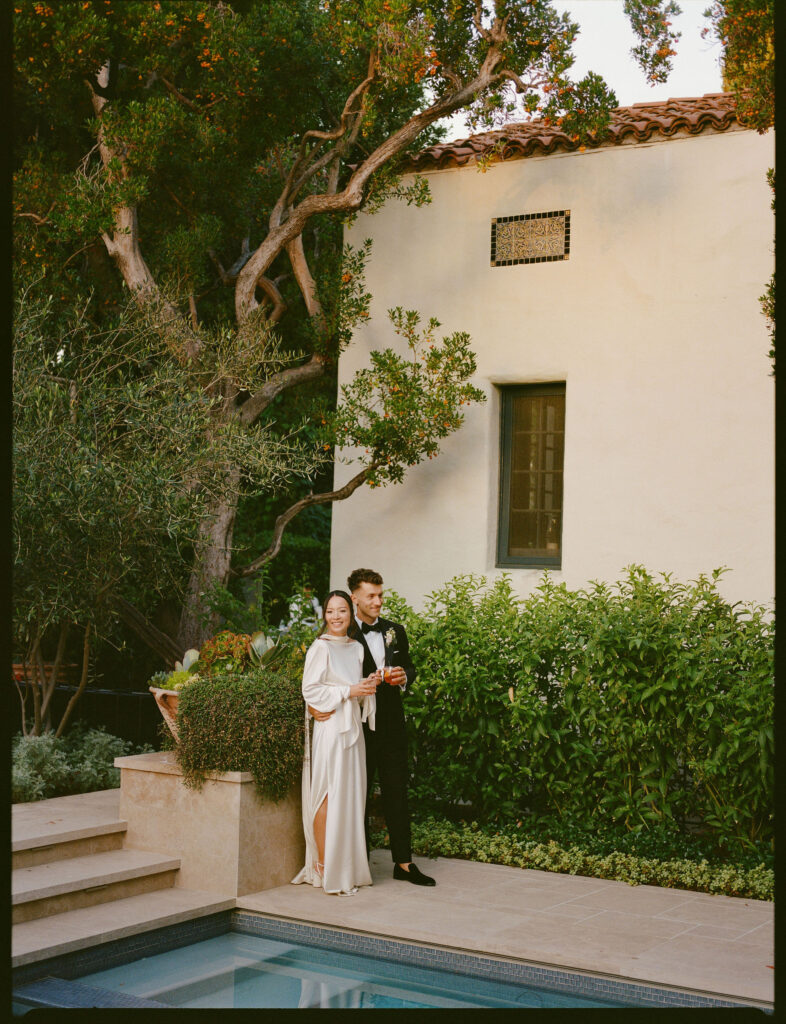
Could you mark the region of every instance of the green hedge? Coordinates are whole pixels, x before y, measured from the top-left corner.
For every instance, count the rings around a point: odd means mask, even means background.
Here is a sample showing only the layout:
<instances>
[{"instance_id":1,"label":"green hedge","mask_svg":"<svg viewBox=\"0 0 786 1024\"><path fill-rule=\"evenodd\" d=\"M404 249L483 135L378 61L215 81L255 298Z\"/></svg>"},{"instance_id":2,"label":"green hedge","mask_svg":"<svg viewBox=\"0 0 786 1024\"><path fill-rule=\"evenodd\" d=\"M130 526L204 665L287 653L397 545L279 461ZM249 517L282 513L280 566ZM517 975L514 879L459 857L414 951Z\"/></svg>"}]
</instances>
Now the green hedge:
<instances>
[{"instance_id":1,"label":"green hedge","mask_svg":"<svg viewBox=\"0 0 786 1024\"><path fill-rule=\"evenodd\" d=\"M153 751L150 745L136 746L131 742L109 734L102 728L87 729L83 723L77 723L61 737L57 739L51 732L38 737L15 735L12 744L12 803L36 801L61 796L120 787L120 770L113 765L115 757Z\"/></svg>"},{"instance_id":2,"label":"green hedge","mask_svg":"<svg viewBox=\"0 0 786 1024\"><path fill-rule=\"evenodd\" d=\"M514 836L472 823L457 823L429 818L412 824L412 847L414 854L429 857L448 857L627 882L632 885L644 884L768 901L774 900L774 870L763 863L750 867L682 858L660 859L614 850L604 853L593 853L578 845L564 846L555 841L543 841ZM387 831L383 830L371 834L371 847L389 847Z\"/></svg>"},{"instance_id":3,"label":"green hedge","mask_svg":"<svg viewBox=\"0 0 786 1024\"><path fill-rule=\"evenodd\" d=\"M571 592L545 574L540 587L524 601L516 598L506 575L490 586L484 577L459 576L431 595L423 612L418 614L394 593L385 598L391 617L406 624L418 678L405 697L411 756L413 802L432 812L469 803L480 820L510 821L526 811L625 825L629 830L696 821L717 837L743 844L773 836L773 622L764 607L730 605L718 593L719 570L688 585L632 566L620 582Z\"/></svg>"},{"instance_id":4,"label":"green hedge","mask_svg":"<svg viewBox=\"0 0 786 1024\"><path fill-rule=\"evenodd\" d=\"M175 751L186 785L200 789L208 772L215 771L251 771L261 797L279 800L287 795L300 776L303 760L303 741L304 707L301 691L301 669L289 665L280 671L265 668L251 669L242 674L220 673L194 680L180 691L177 716L179 736Z\"/></svg>"}]
</instances>

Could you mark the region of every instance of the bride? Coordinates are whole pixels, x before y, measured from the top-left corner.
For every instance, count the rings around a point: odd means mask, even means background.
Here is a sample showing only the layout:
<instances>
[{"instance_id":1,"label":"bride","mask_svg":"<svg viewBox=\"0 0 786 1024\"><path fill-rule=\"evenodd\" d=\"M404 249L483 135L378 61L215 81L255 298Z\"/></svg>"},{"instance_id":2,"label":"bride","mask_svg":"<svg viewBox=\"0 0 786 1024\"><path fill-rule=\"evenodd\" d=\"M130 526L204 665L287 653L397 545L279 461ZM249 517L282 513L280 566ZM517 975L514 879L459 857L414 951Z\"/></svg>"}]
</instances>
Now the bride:
<instances>
[{"instance_id":1,"label":"bride","mask_svg":"<svg viewBox=\"0 0 786 1024\"><path fill-rule=\"evenodd\" d=\"M306 847L306 864L292 881L322 887L326 893L352 896L360 885L372 885L366 849L364 826L366 790L365 748L362 724L365 720L373 730L375 723L377 673L362 679L363 650L360 643L348 637L347 630L353 618L352 600L346 592L334 589L323 603L323 631L311 645L306 655L302 691L306 703L319 711L336 711L327 720L314 722L313 737L309 742L309 713L306 709L305 752L302 781L302 810Z\"/></svg>"}]
</instances>

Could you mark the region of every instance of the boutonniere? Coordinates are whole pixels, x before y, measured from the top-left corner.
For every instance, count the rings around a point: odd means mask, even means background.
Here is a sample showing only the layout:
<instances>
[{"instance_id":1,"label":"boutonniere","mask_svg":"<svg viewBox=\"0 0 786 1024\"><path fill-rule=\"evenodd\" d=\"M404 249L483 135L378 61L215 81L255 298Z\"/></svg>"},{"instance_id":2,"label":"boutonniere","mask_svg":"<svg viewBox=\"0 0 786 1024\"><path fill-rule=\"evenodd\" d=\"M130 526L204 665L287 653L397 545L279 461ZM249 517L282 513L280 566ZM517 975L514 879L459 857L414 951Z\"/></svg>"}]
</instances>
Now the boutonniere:
<instances>
[{"instance_id":1,"label":"boutonniere","mask_svg":"<svg viewBox=\"0 0 786 1024\"><path fill-rule=\"evenodd\" d=\"M388 647L392 646L395 640L395 631L393 628L389 628L384 635L385 643Z\"/></svg>"}]
</instances>

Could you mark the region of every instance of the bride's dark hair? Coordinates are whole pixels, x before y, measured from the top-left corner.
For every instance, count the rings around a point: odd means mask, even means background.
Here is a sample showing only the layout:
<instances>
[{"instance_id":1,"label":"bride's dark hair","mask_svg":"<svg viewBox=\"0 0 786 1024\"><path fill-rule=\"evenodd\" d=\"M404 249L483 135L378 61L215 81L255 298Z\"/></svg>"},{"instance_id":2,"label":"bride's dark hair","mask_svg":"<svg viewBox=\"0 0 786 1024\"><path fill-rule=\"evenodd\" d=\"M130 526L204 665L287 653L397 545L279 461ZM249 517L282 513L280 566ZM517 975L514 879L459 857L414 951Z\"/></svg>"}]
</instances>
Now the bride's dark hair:
<instances>
[{"instance_id":1,"label":"bride's dark hair","mask_svg":"<svg viewBox=\"0 0 786 1024\"><path fill-rule=\"evenodd\" d=\"M326 615L328 603L332 597L337 596L345 600L349 608L350 614L350 621L348 625L347 635L351 637L357 629L354 617L354 612L352 600L349 594L345 590L337 589L329 592L324 599L322 603L322 619L323 625L318 635L321 636L327 631L327 622Z\"/></svg>"}]
</instances>

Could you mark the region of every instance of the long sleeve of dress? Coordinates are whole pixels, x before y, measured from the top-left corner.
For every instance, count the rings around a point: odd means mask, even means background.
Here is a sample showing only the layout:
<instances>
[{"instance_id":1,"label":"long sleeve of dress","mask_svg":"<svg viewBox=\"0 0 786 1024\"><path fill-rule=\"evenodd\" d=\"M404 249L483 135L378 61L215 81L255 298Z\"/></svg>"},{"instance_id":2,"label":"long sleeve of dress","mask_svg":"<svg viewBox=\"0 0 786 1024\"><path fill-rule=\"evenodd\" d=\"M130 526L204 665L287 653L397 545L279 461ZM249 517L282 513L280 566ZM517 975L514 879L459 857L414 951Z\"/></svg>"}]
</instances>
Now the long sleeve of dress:
<instances>
[{"instance_id":1,"label":"long sleeve of dress","mask_svg":"<svg viewBox=\"0 0 786 1024\"><path fill-rule=\"evenodd\" d=\"M349 698L350 686L331 672L327 645L328 641L317 640L311 646L306 654L302 687L302 693L306 703L319 711L333 711Z\"/></svg>"}]
</instances>

